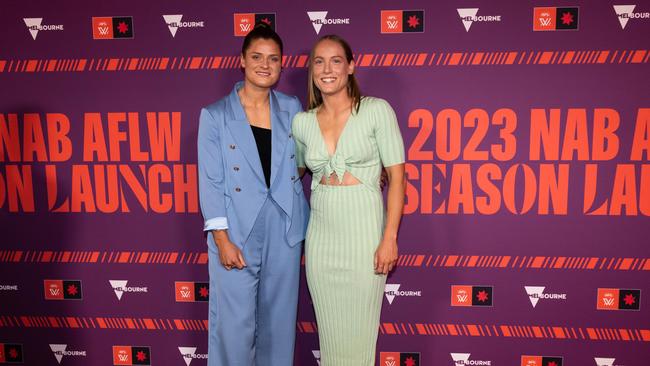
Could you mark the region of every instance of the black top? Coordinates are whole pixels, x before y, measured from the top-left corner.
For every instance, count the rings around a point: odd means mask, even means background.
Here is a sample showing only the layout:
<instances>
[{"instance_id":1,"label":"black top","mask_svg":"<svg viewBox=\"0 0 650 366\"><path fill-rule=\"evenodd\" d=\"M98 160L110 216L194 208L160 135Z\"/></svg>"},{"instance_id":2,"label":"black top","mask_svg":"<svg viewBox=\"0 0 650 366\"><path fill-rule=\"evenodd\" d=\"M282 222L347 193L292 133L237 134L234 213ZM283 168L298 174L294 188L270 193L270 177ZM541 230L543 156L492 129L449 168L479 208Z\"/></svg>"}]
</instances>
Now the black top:
<instances>
[{"instance_id":1,"label":"black top","mask_svg":"<svg viewBox=\"0 0 650 366\"><path fill-rule=\"evenodd\" d=\"M272 136L271 129L267 129L258 127L251 125L251 127L256 143L265 179L267 188L270 188L271 162L272 148Z\"/></svg>"}]
</instances>

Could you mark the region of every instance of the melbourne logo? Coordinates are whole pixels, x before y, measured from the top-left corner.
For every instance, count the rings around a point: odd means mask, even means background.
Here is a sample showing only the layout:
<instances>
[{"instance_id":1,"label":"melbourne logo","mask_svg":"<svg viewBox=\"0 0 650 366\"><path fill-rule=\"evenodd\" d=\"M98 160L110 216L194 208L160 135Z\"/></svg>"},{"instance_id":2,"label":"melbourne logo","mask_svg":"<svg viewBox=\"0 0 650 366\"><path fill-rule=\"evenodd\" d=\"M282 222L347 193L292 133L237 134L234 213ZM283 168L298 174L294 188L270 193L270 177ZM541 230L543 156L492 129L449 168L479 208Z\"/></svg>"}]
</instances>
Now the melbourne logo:
<instances>
[{"instance_id":1,"label":"melbourne logo","mask_svg":"<svg viewBox=\"0 0 650 366\"><path fill-rule=\"evenodd\" d=\"M380 366L420 366L420 353L406 352L380 352Z\"/></svg>"},{"instance_id":2,"label":"melbourne logo","mask_svg":"<svg viewBox=\"0 0 650 366\"><path fill-rule=\"evenodd\" d=\"M133 18L130 16L126 16L122 17L92 17L93 39L134 39Z\"/></svg>"},{"instance_id":3,"label":"melbourne logo","mask_svg":"<svg viewBox=\"0 0 650 366\"><path fill-rule=\"evenodd\" d=\"M176 302L194 302L209 301L209 282L189 282L175 281L175 294Z\"/></svg>"},{"instance_id":4,"label":"melbourne logo","mask_svg":"<svg viewBox=\"0 0 650 366\"><path fill-rule=\"evenodd\" d=\"M576 30L578 30L579 7L535 7L533 10L533 30L536 31Z\"/></svg>"},{"instance_id":5,"label":"melbourne logo","mask_svg":"<svg viewBox=\"0 0 650 366\"><path fill-rule=\"evenodd\" d=\"M113 346L113 365L151 365L151 354L150 347L136 346Z\"/></svg>"},{"instance_id":6,"label":"melbourne logo","mask_svg":"<svg viewBox=\"0 0 650 366\"><path fill-rule=\"evenodd\" d=\"M23 363L23 348L21 344L0 343L0 363Z\"/></svg>"},{"instance_id":7,"label":"melbourne logo","mask_svg":"<svg viewBox=\"0 0 650 366\"><path fill-rule=\"evenodd\" d=\"M399 289L401 285L399 284L385 284L385 295L390 305L394 301L395 297L421 297L421 291L400 291Z\"/></svg>"},{"instance_id":8,"label":"melbourne logo","mask_svg":"<svg viewBox=\"0 0 650 366\"><path fill-rule=\"evenodd\" d=\"M521 358L521 366L563 366L563 357L556 357L542 356L522 355Z\"/></svg>"},{"instance_id":9,"label":"melbourne logo","mask_svg":"<svg viewBox=\"0 0 650 366\"><path fill-rule=\"evenodd\" d=\"M615 358L607 358L595 357L594 359L596 363L597 366L619 366L613 362L615 362Z\"/></svg>"},{"instance_id":10,"label":"melbourne logo","mask_svg":"<svg viewBox=\"0 0 650 366\"><path fill-rule=\"evenodd\" d=\"M42 24L43 18L23 18L24 21L30 33L35 41L37 36L40 31L64 31L63 25Z\"/></svg>"},{"instance_id":11,"label":"melbourne logo","mask_svg":"<svg viewBox=\"0 0 650 366\"><path fill-rule=\"evenodd\" d=\"M263 23L269 26L275 30L276 28L276 13L234 13L234 36L238 36L242 37L247 35L257 24Z\"/></svg>"},{"instance_id":12,"label":"melbourne logo","mask_svg":"<svg viewBox=\"0 0 650 366\"><path fill-rule=\"evenodd\" d=\"M487 366L491 366L491 360L478 360L470 359L470 353L450 353L452 359L454 363L454 366L472 366L476 365Z\"/></svg>"},{"instance_id":13,"label":"melbourne logo","mask_svg":"<svg viewBox=\"0 0 650 366\"><path fill-rule=\"evenodd\" d=\"M566 300L566 293L545 293L545 286L524 286L526 292L533 307L535 308L540 299Z\"/></svg>"},{"instance_id":14,"label":"melbourne logo","mask_svg":"<svg viewBox=\"0 0 650 366\"><path fill-rule=\"evenodd\" d=\"M457 285L451 285L451 306L484 306L491 307L493 304L493 286L479 286Z\"/></svg>"},{"instance_id":15,"label":"melbourne logo","mask_svg":"<svg viewBox=\"0 0 650 366\"><path fill-rule=\"evenodd\" d=\"M312 353L315 359L316 359L317 365L320 365L320 360L321 356L320 354L320 350L312 350Z\"/></svg>"},{"instance_id":16,"label":"melbourne logo","mask_svg":"<svg viewBox=\"0 0 650 366\"><path fill-rule=\"evenodd\" d=\"M204 21L188 21L182 22L183 14L176 14L174 15L162 15L163 18L168 27L173 38L176 34L179 28L204 28Z\"/></svg>"},{"instance_id":17,"label":"melbourne logo","mask_svg":"<svg viewBox=\"0 0 650 366\"><path fill-rule=\"evenodd\" d=\"M17 291L19 290L18 285L0 285L0 291Z\"/></svg>"},{"instance_id":18,"label":"melbourne logo","mask_svg":"<svg viewBox=\"0 0 650 366\"><path fill-rule=\"evenodd\" d=\"M122 296L125 292L136 293L148 293L148 287L127 287L128 280L109 280L109 282L114 291L116 296L120 301Z\"/></svg>"},{"instance_id":19,"label":"melbourne logo","mask_svg":"<svg viewBox=\"0 0 650 366\"><path fill-rule=\"evenodd\" d=\"M613 5L613 7L620 23L622 29L625 29L629 19L646 19L650 18L650 12L636 13L633 12L636 6L637 5Z\"/></svg>"},{"instance_id":20,"label":"melbourne logo","mask_svg":"<svg viewBox=\"0 0 650 366\"><path fill-rule=\"evenodd\" d=\"M319 34L321 29L323 25L350 25L350 18L327 18L328 11L308 11L307 13L309 18L316 33Z\"/></svg>"},{"instance_id":21,"label":"melbourne logo","mask_svg":"<svg viewBox=\"0 0 650 366\"><path fill-rule=\"evenodd\" d=\"M424 32L424 10L382 10L380 18L381 24L381 33L420 33Z\"/></svg>"},{"instance_id":22,"label":"melbourne logo","mask_svg":"<svg viewBox=\"0 0 650 366\"><path fill-rule=\"evenodd\" d=\"M67 356L86 357L86 350L81 351L77 350L67 350L67 344L49 344L50 347L58 363L61 364L63 356Z\"/></svg>"},{"instance_id":23,"label":"melbourne logo","mask_svg":"<svg viewBox=\"0 0 650 366\"><path fill-rule=\"evenodd\" d=\"M189 366L193 359L203 359L207 360L208 355L206 354L198 354L196 353L197 347L178 347L179 350L187 366Z\"/></svg>"},{"instance_id":24,"label":"melbourne logo","mask_svg":"<svg viewBox=\"0 0 650 366\"><path fill-rule=\"evenodd\" d=\"M598 288L597 293L597 310L631 310L636 311L640 310L641 290L637 289L625 289L603 288Z\"/></svg>"},{"instance_id":25,"label":"melbourne logo","mask_svg":"<svg viewBox=\"0 0 650 366\"><path fill-rule=\"evenodd\" d=\"M44 292L46 300L82 300L82 282L78 280L44 280Z\"/></svg>"},{"instance_id":26,"label":"melbourne logo","mask_svg":"<svg viewBox=\"0 0 650 366\"><path fill-rule=\"evenodd\" d=\"M479 8L458 8L457 11L465 28L468 33L470 28L474 22L501 22L501 15L497 15L483 16L485 15L477 16Z\"/></svg>"}]
</instances>

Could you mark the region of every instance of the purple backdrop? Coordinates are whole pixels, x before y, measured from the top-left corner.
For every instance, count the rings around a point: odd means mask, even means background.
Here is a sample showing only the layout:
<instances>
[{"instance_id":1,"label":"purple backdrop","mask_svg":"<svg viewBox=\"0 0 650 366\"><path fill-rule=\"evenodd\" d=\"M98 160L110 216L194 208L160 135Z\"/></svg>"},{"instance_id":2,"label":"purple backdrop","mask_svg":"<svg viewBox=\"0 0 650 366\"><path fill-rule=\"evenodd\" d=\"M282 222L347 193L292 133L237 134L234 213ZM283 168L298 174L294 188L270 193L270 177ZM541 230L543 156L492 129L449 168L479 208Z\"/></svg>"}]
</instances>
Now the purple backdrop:
<instances>
[{"instance_id":1,"label":"purple backdrop","mask_svg":"<svg viewBox=\"0 0 650 366\"><path fill-rule=\"evenodd\" d=\"M80 1L8 3L0 14L0 226L0 363L21 360L28 365L120 364L203 365L207 351L207 303L201 294L208 277L201 216L197 209L195 142L200 108L227 94L241 76L237 56L248 21L270 20L285 42L284 71L277 89L305 100L308 49L320 35L336 33L347 39L354 49L363 93L387 99L396 111L408 151L407 206L399 237L400 266L388 278L377 351L377 365L644 365L650 353L650 323L645 296L649 281L648 217L650 213L649 112L650 2L639 2L634 8L607 2L559 1L542 3L494 1L328 2L247 2L171 1L98 4ZM297 329L296 366L316 365L318 353L316 326L308 292L302 281ZM116 346L127 346L128 357L120 359ZM556 140L559 156L552 156Z\"/></svg>"}]
</instances>

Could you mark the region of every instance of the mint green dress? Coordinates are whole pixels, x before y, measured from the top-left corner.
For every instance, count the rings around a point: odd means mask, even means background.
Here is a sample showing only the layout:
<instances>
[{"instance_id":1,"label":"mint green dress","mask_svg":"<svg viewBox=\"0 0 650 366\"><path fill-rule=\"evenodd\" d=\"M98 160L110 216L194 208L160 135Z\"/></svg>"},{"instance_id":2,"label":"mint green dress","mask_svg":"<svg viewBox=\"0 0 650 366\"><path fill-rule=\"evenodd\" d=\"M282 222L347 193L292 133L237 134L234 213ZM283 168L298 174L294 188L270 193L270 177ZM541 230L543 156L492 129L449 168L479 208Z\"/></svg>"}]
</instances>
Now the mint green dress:
<instances>
[{"instance_id":1,"label":"mint green dress","mask_svg":"<svg viewBox=\"0 0 650 366\"><path fill-rule=\"evenodd\" d=\"M374 254L382 238L385 219L385 211L379 181L382 167L404 163L404 151L403 142L394 111L386 101L378 98L364 97L361 102L360 111L350 116L341 134L334 154L329 156L314 110L297 114L293 120L292 129L296 144L297 164L301 167L307 166L313 173L311 188L311 211L305 245L306 276L316 315L321 353L321 366L374 366L377 336L386 276L374 274ZM361 184L349 186L320 185L321 178L335 173L340 180L346 171L358 179Z\"/></svg>"}]
</instances>

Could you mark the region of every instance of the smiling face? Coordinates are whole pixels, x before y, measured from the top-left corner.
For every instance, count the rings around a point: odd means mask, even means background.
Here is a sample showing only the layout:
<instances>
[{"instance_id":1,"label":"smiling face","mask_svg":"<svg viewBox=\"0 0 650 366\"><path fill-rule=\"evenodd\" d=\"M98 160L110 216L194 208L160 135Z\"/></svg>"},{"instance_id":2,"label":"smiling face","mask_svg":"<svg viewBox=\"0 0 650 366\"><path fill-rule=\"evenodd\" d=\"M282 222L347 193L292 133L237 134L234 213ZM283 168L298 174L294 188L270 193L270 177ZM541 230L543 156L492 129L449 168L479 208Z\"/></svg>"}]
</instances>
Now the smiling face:
<instances>
[{"instance_id":1,"label":"smiling face","mask_svg":"<svg viewBox=\"0 0 650 366\"><path fill-rule=\"evenodd\" d=\"M259 88L271 88L278 80L280 75L282 55L279 45L271 39L265 39L261 38L252 41L250 45L241 57L241 66L244 70L245 74L245 82L250 84Z\"/></svg>"},{"instance_id":2,"label":"smiling face","mask_svg":"<svg viewBox=\"0 0 650 366\"><path fill-rule=\"evenodd\" d=\"M349 76L353 74L354 70L354 61L348 62L344 49L340 44L334 41L326 39L318 43L313 52L313 58L311 62L312 73L312 80L323 96L334 95L341 93L347 93L347 87Z\"/></svg>"}]
</instances>

